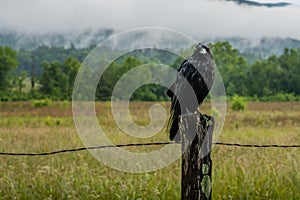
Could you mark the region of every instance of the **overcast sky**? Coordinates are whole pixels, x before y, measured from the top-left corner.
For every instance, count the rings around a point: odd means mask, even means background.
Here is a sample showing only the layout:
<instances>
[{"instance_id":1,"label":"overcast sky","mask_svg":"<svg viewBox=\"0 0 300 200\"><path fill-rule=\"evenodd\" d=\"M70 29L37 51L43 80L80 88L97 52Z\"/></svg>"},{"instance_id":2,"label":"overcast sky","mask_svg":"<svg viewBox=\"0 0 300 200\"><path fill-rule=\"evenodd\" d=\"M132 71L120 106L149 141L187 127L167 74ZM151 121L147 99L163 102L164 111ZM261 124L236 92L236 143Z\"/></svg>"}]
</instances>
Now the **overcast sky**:
<instances>
[{"instance_id":1,"label":"overcast sky","mask_svg":"<svg viewBox=\"0 0 300 200\"><path fill-rule=\"evenodd\" d=\"M40 33L78 31L83 31L88 29L109 28L113 28L119 31L133 28L155 26L170 28L180 31L195 37L226 37L230 36L251 37L274 36L300 38L300 7L292 6L281 8L261 8L244 6L240 6L233 3L215 0L0 0L0 30L16 30L21 32ZM299 0L280 0L286 2L291 2L300 5ZM269 2L280 2L277 0L266 0ZM259 2L266 2L266 1L256 0Z\"/></svg>"}]
</instances>

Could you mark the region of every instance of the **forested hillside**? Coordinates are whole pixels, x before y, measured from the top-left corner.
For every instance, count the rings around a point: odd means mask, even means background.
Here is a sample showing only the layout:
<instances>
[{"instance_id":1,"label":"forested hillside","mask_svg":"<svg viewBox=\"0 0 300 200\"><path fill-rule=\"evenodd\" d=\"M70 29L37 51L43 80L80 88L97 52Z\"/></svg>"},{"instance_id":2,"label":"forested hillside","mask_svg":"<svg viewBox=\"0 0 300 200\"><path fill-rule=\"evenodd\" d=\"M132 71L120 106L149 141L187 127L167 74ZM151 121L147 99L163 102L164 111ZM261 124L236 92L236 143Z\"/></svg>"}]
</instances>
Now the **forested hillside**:
<instances>
[{"instance_id":1,"label":"forested hillside","mask_svg":"<svg viewBox=\"0 0 300 200\"><path fill-rule=\"evenodd\" d=\"M40 34L36 33L37 34L22 33L11 31L0 30L0 46L8 46L18 50L22 48L24 49L31 50L35 49L41 46L56 47L63 47L67 48L74 44L78 48L85 48L91 45L97 44L107 38L113 33L113 29L100 29L98 30L88 30L80 32L55 33Z\"/></svg>"},{"instance_id":2,"label":"forested hillside","mask_svg":"<svg viewBox=\"0 0 300 200\"><path fill-rule=\"evenodd\" d=\"M46 53L50 54L55 52L68 54L70 52L64 52L64 49L75 48L78 50L85 49L89 49L106 39L116 32L112 29L101 29L97 30L92 30L80 32L53 33L41 34L34 34L14 32L0 31L0 46L8 46L19 51L46 51ZM220 41L227 41L243 55L250 63L252 63L259 59L265 59L273 55L279 56L283 53L285 48L291 48L296 49L300 48L300 40L289 38L264 37L260 38L251 38L231 37L225 38L206 38L204 41L200 39L199 41L205 42L205 41L213 43ZM172 47L178 49L183 48L180 43ZM59 55L57 55L56 61L60 59ZM48 50L46 48L53 48L54 49ZM77 57L72 54L71 56Z\"/></svg>"},{"instance_id":3,"label":"forested hillside","mask_svg":"<svg viewBox=\"0 0 300 200\"><path fill-rule=\"evenodd\" d=\"M59 47L52 47L42 46L32 50L21 49L17 51L9 47L0 47L0 97L1 101L10 101L47 98L57 100L70 100L71 98L74 81L78 70L85 57L92 50L93 46L85 48L77 49L73 44L69 48ZM253 100L272 100L276 101L299 100L300 90L300 49L285 49L282 55L272 55L265 59L248 62L244 55L237 50L233 48L229 42L217 42L210 45L214 56L215 62L223 78L226 91L228 96L238 95L247 97ZM183 59L166 52L150 49L146 50L141 50L130 53L121 57L111 64L104 74L100 81L96 96L96 100L109 100L113 89L119 78L125 73L131 69L139 65L150 62L156 64L162 63L177 69L181 63ZM161 86L152 84L141 87L136 91L132 97L133 100L144 100L151 101L167 99L164 91L167 89ZM184 50L184 54L188 55L192 52L192 48ZM149 77L155 76L150 70L144 73ZM112 53L108 48L106 53Z\"/></svg>"}]
</instances>

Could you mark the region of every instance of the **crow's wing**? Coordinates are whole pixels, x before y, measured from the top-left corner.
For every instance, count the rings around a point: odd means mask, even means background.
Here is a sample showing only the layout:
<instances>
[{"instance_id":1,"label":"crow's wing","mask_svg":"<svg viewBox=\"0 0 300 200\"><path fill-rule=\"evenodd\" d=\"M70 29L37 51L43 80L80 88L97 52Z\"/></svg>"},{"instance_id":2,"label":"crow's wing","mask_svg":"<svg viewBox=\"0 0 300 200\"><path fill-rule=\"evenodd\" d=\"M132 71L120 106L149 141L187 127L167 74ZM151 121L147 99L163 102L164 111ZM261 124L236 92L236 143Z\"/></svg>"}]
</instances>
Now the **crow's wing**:
<instances>
[{"instance_id":1,"label":"crow's wing","mask_svg":"<svg viewBox=\"0 0 300 200\"><path fill-rule=\"evenodd\" d=\"M183 61L178 71L177 79L167 92L168 95L171 96L171 113L170 119L168 124L168 128L170 133L170 139L177 141L181 139L179 138L175 138L176 134L179 137L178 130L179 130L178 119L181 114L188 113L194 113L198 108L208 94L212 86L214 75L214 63L212 58L210 54L206 53L204 54L200 54L197 56L193 56ZM198 99L193 101L192 97L191 92L193 92Z\"/></svg>"}]
</instances>

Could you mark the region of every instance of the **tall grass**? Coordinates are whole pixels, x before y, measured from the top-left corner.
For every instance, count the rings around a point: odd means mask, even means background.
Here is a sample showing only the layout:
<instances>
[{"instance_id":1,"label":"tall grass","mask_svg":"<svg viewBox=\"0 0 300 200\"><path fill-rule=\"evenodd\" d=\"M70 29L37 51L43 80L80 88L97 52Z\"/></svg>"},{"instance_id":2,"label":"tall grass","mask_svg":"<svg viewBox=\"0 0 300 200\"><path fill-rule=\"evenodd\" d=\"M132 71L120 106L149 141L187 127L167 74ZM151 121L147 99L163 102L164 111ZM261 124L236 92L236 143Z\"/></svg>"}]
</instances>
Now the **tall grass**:
<instances>
[{"instance_id":1,"label":"tall grass","mask_svg":"<svg viewBox=\"0 0 300 200\"><path fill-rule=\"evenodd\" d=\"M181 161L179 160L167 167L154 172L138 174L133 174L117 171L106 166L100 162L87 151L59 154L50 156L32 157L0 156L0 199L105 199L180 199L181 177ZM300 149L279 149L247 148L215 146L212 153L213 165L213 199L300 199ZM43 107L33 109L30 104L18 103L23 106L11 105L7 102L4 106L0 105L0 152L41 152L78 147L82 146L71 117L70 106L59 106L60 104L54 102L51 108ZM270 103L266 104L256 103L249 103L247 111L237 112L229 112L225 124L220 140L224 142L231 142L261 144L300 144L300 104L292 103L283 104ZM111 118L109 104L99 103L96 107L98 118L109 137L116 143L124 143L147 140L135 140L121 133ZM139 124L147 124L150 120L147 113L150 103L142 103L136 102L130 106L133 119ZM149 141L168 141L164 130ZM139 151L148 151L157 147L136 148L126 150ZM11 112L8 106L14 107Z\"/></svg>"}]
</instances>

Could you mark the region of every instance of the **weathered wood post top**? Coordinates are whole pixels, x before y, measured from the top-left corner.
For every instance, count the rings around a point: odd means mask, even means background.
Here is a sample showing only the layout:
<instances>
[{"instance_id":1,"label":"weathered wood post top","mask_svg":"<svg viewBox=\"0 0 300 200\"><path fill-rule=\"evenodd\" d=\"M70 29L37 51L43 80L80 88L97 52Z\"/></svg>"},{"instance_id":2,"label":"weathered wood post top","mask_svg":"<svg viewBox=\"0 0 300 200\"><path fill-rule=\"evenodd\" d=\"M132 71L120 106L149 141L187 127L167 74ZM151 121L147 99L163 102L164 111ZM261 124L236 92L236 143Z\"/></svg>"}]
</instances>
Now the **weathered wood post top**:
<instances>
[{"instance_id":1,"label":"weathered wood post top","mask_svg":"<svg viewBox=\"0 0 300 200\"><path fill-rule=\"evenodd\" d=\"M205 115L203 115L199 112L193 114L186 114L180 116L180 122L179 126L180 130L182 146L182 192L181 194L182 200L204 200L211 199L212 193L212 163L210 153L212 146L212 136L214 125L214 121L212 117Z\"/></svg>"}]
</instances>

